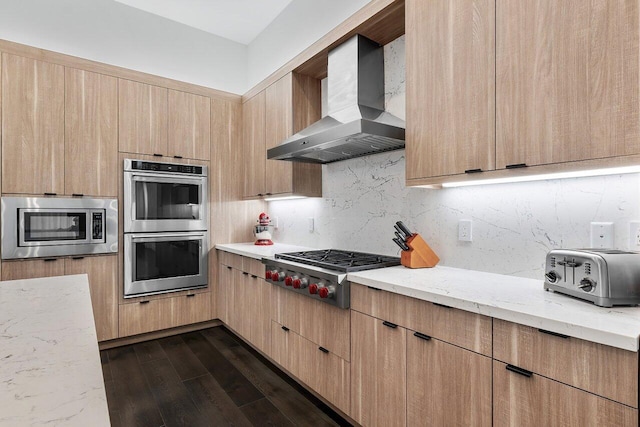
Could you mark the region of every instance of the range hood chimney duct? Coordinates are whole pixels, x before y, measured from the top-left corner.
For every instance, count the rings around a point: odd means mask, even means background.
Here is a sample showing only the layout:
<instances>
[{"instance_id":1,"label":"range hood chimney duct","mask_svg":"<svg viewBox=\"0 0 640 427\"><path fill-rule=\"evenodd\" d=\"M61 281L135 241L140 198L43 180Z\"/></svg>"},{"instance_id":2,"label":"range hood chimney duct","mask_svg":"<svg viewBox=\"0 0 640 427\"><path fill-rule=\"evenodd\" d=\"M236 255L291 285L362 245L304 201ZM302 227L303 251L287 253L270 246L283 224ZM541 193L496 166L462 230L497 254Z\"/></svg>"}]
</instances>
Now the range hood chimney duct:
<instances>
[{"instance_id":1,"label":"range hood chimney duct","mask_svg":"<svg viewBox=\"0 0 640 427\"><path fill-rule=\"evenodd\" d=\"M384 111L384 65L383 48L371 40L361 35L356 35L329 52L328 59L328 80L327 89L328 115L275 147L267 150L267 158L271 159L323 164L372 154L404 148L405 132L405 121Z\"/></svg>"}]
</instances>

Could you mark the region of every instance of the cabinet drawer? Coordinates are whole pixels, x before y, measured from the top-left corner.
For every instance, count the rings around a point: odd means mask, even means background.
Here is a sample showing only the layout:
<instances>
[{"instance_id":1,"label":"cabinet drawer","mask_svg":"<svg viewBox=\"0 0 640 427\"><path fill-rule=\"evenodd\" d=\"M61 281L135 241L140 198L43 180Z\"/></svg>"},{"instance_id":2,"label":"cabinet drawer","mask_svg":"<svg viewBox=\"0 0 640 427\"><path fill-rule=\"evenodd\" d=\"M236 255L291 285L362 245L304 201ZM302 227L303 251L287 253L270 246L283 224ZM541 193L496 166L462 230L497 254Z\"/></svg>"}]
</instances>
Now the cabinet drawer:
<instances>
[{"instance_id":1,"label":"cabinet drawer","mask_svg":"<svg viewBox=\"0 0 640 427\"><path fill-rule=\"evenodd\" d=\"M239 270L243 270L243 257L242 256L223 251L219 250L218 253L218 257L219 263Z\"/></svg>"},{"instance_id":2,"label":"cabinet drawer","mask_svg":"<svg viewBox=\"0 0 640 427\"><path fill-rule=\"evenodd\" d=\"M349 410L350 376L350 364L335 354L319 346L280 324L272 321L272 358L291 374L347 414Z\"/></svg>"},{"instance_id":3,"label":"cabinet drawer","mask_svg":"<svg viewBox=\"0 0 640 427\"><path fill-rule=\"evenodd\" d=\"M493 365L493 425L497 427L502 426L568 426L638 426L638 410L535 374L529 377L508 371L506 364L494 360Z\"/></svg>"},{"instance_id":4,"label":"cabinet drawer","mask_svg":"<svg viewBox=\"0 0 640 427\"><path fill-rule=\"evenodd\" d=\"M274 311L272 315L272 319L296 332L305 338L329 350L345 360L350 360L350 311L346 309L341 309L283 289L276 286L272 286L275 297Z\"/></svg>"},{"instance_id":5,"label":"cabinet drawer","mask_svg":"<svg viewBox=\"0 0 640 427\"><path fill-rule=\"evenodd\" d=\"M615 348L575 338L557 336L542 332L537 329L501 320L494 319L494 359L507 363L561 382L637 408L638 404L638 353Z\"/></svg>"},{"instance_id":6,"label":"cabinet drawer","mask_svg":"<svg viewBox=\"0 0 640 427\"><path fill-rule=\"evenodd\" d=\"M155 331L210 320L211 304L210 292L191 295L152 300L145 302L129 304L119 305L119 336L122 337Z\"/></svg>"},{"instance_id":7,"label":"cabinet drawer","mask_svg":"<svg viewBox=\"0 0 640 427\"><path fill-rule=\"evenodd\" d=\"M493 320L489 317L453 308L441 306L425 301L381 290L373 289L363 285L352 283L351 288L351 305L352 309L407 328L491 357L492 341L491 332Z\"/></svg>"},{"instance_id":8,"label":"cabinet drawer","mask_svg":"<svg viewBox=\"0 0 640 427\"><path fill-rule=\"evenodd\" d=\"M259 277L263 279L265 278L265 267L260 260L255 259L247 257L243 257L243 263L242 270L252 275Z\"/></svg>"}]
</instances>

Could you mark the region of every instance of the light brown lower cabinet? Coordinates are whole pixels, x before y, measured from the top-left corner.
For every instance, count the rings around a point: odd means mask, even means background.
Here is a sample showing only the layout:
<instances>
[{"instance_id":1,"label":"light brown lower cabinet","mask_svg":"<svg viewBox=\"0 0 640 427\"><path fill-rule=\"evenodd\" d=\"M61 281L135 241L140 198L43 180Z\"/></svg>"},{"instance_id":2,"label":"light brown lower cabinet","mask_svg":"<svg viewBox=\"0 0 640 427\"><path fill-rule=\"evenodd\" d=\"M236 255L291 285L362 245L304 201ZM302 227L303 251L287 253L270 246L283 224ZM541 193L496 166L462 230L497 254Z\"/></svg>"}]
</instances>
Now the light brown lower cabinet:
<instances>
[{"instance_id":1,"label":"light brown lower cabinet","mask_svg":"<svg viewBox=\"0 0 640 427\"><path fill-rule=\"evenodd\" d=\"M526 375L508 370L512 366L494 360L493 365L493 414L495 426L517 426L521 427L532 426L565 426L569 427L578 426L638 426L638 410L541 376L537 374Z\"/></svg>"},{"instance_id":2,"label":"light brown lower cabinet","mask_svg":"<svg viewBox=\"0 0 640 427\"><path fill-rule=\"evenodd\" d=\"M137 303L127 303L119 306L119 336L122 337L134 335L191 324L210 320L211 304L210 292L199 293L159 299L141 301Z\"/></svg>"},{"instance_id":3,"label":"light brown lower cabinet","mask_svg":"<svg viewBox=\"0 0 640 427\"><path fill-rule=\"evenodd\" d=\"M41 259L22 261L10 261L2 263L2 280L15 280L78 274L87 274L88 276L93 310L98 341L102 341L117 338L118 330L117 271L117 256L113 255L105 256Z\"/></svg>"},{"instance_id":4,"label":"light brown lower cabinet","mask_svg":"<svg viewBox=\"0 0 640 427\"><path fill-rule=\"evenodd\" d=\"M272 340L271 354L273 359L286 370L339 409L345 413L349 413L350 363L327 349L301 336L287 327L274 321L271 322Z\"/></svg>"}]
</instances>

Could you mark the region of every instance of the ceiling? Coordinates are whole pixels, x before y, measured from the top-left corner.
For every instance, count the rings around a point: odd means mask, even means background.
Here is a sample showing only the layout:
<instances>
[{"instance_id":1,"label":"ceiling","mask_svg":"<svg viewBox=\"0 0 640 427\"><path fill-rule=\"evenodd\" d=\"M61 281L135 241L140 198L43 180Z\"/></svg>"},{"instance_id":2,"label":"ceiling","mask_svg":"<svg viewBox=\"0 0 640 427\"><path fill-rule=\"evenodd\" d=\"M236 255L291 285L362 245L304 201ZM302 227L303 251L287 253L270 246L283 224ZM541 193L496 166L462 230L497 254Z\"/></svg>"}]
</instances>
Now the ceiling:
<instances>
[{"instance_id":1,"label":"ceiling","mask_svg":"<svg viewBox=\"0 0 640 427\"><path fill-rule=\"evenodd\" d=\"M199 29L233 41L247 45L275 19L292 0L114 0L120 3Z\"/></svg>"}]
</instances>

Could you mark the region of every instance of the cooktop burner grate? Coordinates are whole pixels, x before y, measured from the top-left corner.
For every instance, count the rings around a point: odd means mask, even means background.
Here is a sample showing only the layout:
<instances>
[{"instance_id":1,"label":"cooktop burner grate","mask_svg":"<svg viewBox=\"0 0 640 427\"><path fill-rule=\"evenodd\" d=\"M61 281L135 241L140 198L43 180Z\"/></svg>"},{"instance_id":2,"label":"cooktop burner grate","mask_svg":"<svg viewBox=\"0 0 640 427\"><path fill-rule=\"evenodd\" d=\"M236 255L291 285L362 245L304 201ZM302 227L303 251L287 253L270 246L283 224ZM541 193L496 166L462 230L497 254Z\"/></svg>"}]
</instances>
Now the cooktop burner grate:
<instances>
[{"instance_id":1,"label":"cooktop burner grate","mask_svg":"<svg viewBox=\"0 0 640 427\"><path fill-rule=\"evenodd\" d=\"M400 258L373 254L350 251L329 249L327 250L320 250L284 253L276 254L274 258L291 261L342 272L353 272L400 265Z\"/></svg>"}]
</instances>

